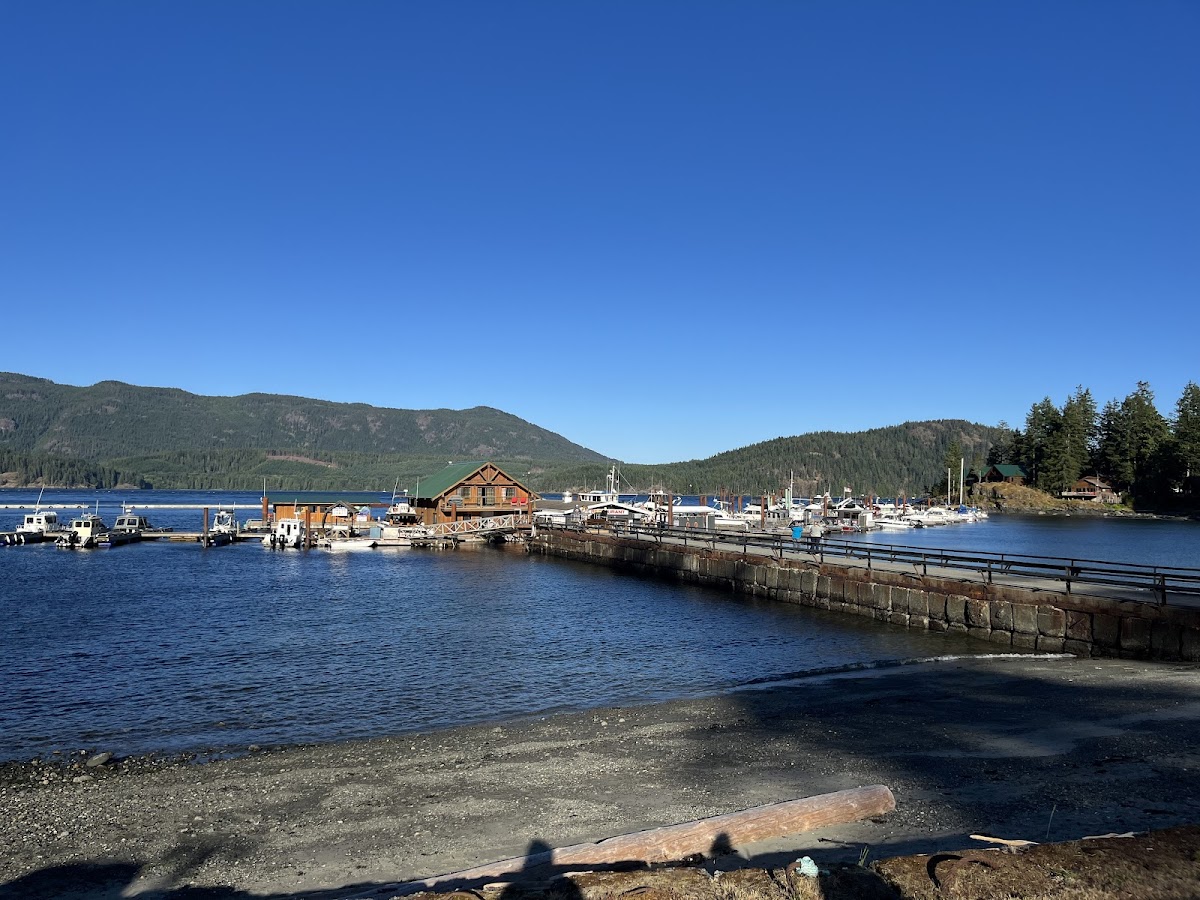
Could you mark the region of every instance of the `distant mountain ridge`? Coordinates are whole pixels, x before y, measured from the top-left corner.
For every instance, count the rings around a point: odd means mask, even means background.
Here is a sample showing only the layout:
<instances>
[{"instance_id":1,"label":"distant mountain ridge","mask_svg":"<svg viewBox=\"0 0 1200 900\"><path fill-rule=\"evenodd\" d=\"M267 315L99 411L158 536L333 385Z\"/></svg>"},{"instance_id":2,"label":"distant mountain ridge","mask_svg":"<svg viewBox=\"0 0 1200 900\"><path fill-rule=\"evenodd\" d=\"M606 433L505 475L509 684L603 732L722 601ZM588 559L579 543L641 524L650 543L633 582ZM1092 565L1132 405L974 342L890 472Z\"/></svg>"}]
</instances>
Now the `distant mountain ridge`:
<instances>
[{"instance_id":1,"label":"distant mountain ridge","mask_svg":"<svg viewBox=\"0 0 1200 900\"><path fill-rule=\"evenodd\" d=\"M258 393L229 397L203 396L172 388L143 387L107 380L88 387L62 385L48 380L0 372L0 445L19 452L43 452L82 459L99 460L174 451L264 449L286 454L353 452L374 454L575 461L604 461L604 456L512 415L492 408L408 410Z\"/></svg>"},{"instance_id":2,"label":"distant mountain ridge","mask_svg":"<svg viewBox=\"0 0 1200 900\"><path fill-rule=\"evenodd\" d=\"M203 396L172 388L140 387L109 380L81 388L19 374L0 373L0 485L117 486L198 489L255 489L264 486L289 490L390 489L398 480L402 488L443 468L447 460L493 459L538 491L602 487L610 459L510 414L487 407L458 410L405 410L258 393L229 397ZM983 459L1000 430L962 420L933 420L847 433L824 431L779 438L727 451L706 459L656 465L623 465L623 490L665 487L677 493L715 493L722 490L752 494L780 491L794 480L797 493L840 492L846 486L861 494L919 493L946 479L945 457L954 443L960 447L968 467Z\"/></svg>"},{"instance_id":3,"label":"distant mountain ridge","mask_svg":"<svg viewBox=\"0 0 1200 900\"><path fill-rule=\"evenodd\" d=\"M711 493L721 490L752 495L780 492L791 484L798 494L809 495L830 491L836 497L848 486L856 495L915 496L946 481L945 459L956 443L959 449L953 464L953 481L958 484L960 458L967 469L984 461L989 449L1006 432L998 428L956 419L911 422L857 432L816 432L774 439L717 454L706 459L648 466L630 464L622 467L623 490L664 487L683 494ZM597 487L604 483L604 467L590 464L561 469L556 473L566 486Z\"/></svg>"}]
</instances>

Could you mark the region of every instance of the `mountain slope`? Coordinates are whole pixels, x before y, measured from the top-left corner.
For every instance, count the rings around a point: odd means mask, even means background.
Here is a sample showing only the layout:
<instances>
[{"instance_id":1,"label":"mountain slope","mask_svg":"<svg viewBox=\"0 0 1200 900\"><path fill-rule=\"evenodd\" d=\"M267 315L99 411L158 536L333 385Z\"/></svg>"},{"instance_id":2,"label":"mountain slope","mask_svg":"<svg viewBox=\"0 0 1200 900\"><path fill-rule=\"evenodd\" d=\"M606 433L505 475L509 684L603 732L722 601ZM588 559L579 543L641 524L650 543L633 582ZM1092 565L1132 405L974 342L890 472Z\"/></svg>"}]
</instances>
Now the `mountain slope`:
<instances>
[{"instance_id":1,"label":"mountain slope","mask_svg":"<svg viewBox=\"0 0 1200 900\"><path fill-rule=\"evenodd\" d=\"M623 489L667 488L677 493L711 493L721 490L755 495L781 491L794 481L796 493L813 494L828 490L837 497L848 486L857 494L914 495L946 481L944 460L953 442L958 441L967 468L984 459L990 446L1001 434L999 429L962 420L935 420L908 423L852 433L818 432L775 439L718 454L707 459L652 466L629 465L622 468ZM603 484L605 468L600 464L558 468L555 473L565 487L586 488ZM953 477L956 484L959 476L956 460Z\"/></svg>"},{"instance_id":2,"label":"mountain slope","mask_svg":"<svg viewBox=\"0 0 1200 900\"><path fill-rule=\"evenodd\" d=\"M171 388L140 387L109 380L89 387L76 387L16 374L0 373L0 449L98 461L122 457L138 457L174 451L254 449L292 451L310 456L320 453L364 453L401 456L551 460L577 462L605 460L603 456L510 414L484 406L466 410L401 410L258 393L232 397L202 396Z\"/></svg>"}]
</instances>

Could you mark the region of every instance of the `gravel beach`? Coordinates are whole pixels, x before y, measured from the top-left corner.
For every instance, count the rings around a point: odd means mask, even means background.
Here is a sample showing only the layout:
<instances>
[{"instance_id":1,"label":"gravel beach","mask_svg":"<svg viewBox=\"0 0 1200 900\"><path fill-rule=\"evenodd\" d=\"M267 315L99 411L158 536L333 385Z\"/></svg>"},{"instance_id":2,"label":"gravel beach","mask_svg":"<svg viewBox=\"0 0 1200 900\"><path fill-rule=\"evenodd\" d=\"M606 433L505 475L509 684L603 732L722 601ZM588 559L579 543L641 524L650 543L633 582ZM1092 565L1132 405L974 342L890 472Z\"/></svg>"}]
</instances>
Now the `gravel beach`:
<instances>
[{"instance_id":1,"label":"gravel beach","mask_svg":"<svg viewBox=\"0 0 1200 900\"><path fill-rule=\"evenodd\" d=\"M858 859L867 845L872 858L967 847L972 833L1044 841L1194 823L1200 818L1200 745L1200 668L1188 665L1066 658L973 659L943 661L805 680L718 696L348 743L256 750L241 757L203 763L121 757L120 747L0 767L0 897L313 898L392 895L397 883L521 855L533 841L560 846L871 783L886 784L896 796L898 810L881 818L739 848L719 865L782 865L804 852L825 863ZM98 751L114 752L113 759L88 767Z\"/></svg>"}]
</instances>

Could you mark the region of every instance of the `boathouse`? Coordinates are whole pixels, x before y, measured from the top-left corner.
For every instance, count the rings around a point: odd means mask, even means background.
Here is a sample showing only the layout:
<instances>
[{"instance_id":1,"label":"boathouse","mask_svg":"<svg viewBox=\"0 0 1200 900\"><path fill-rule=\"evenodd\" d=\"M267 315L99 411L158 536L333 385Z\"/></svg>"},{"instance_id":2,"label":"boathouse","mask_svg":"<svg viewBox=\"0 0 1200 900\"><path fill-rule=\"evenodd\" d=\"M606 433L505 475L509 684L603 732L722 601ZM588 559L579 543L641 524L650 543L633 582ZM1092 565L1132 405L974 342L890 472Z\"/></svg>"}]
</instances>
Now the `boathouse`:
<instances>
[{"instance_id":1,"label":"boathouse","mask_svg":"<svg viewBox=\"0 0 1200 900\"><path fill-rule=\"evenodd\" d=\"M293 518L310 521L312 530L320 532L368 527L374 510L387 510L390 501L381 493L348 491L332 492L300 491L267 493L263 498L263 520L269 520L269 514L273 513L274 519Z\"/></svg>"},{"instance_id":2,"label":"boathouse","mask_svg":"<svg viewBox=\"0 0 1200 900\"><path fill-rule=\"evenodd\" d=\"M468 462L451 464L436 474L420 479L412 500L423 524L429 525L462 520L531 512L538 495L492 462Z\"/></svg>"}]
</instances>

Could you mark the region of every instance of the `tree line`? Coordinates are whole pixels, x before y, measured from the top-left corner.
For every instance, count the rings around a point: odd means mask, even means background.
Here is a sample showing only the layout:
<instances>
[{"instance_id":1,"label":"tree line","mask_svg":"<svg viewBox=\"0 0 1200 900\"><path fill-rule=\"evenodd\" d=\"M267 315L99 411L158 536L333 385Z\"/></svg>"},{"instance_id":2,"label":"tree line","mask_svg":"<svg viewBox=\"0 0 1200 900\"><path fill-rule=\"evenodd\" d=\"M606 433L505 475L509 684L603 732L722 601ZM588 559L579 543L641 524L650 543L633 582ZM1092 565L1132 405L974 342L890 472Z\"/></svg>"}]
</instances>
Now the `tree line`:
<instances>
[{"instance_id":1,"label":"tree line","mask_svg":"<svg viewBox=\"0 0 1200 900\"><path fill-rule=\"evenodd\" d=\"M1099 411L1090 390L1079 385L1060 407L1047 397L1031 406L1023 430L1001 423L1002 434L986 457L986 464L1014 464L1023 467L1032 486L1054 495L1070 489L1080 478L1095 474L1134 505L1160 508L1193 503L1200 494L1200 389L1194 381L1186 384L1170 416L1164 416L1156 407L1154 394L1147 382L1138 382L1136 388L1121 401L1109 400Z\"/></svg>"}]
</instances>

